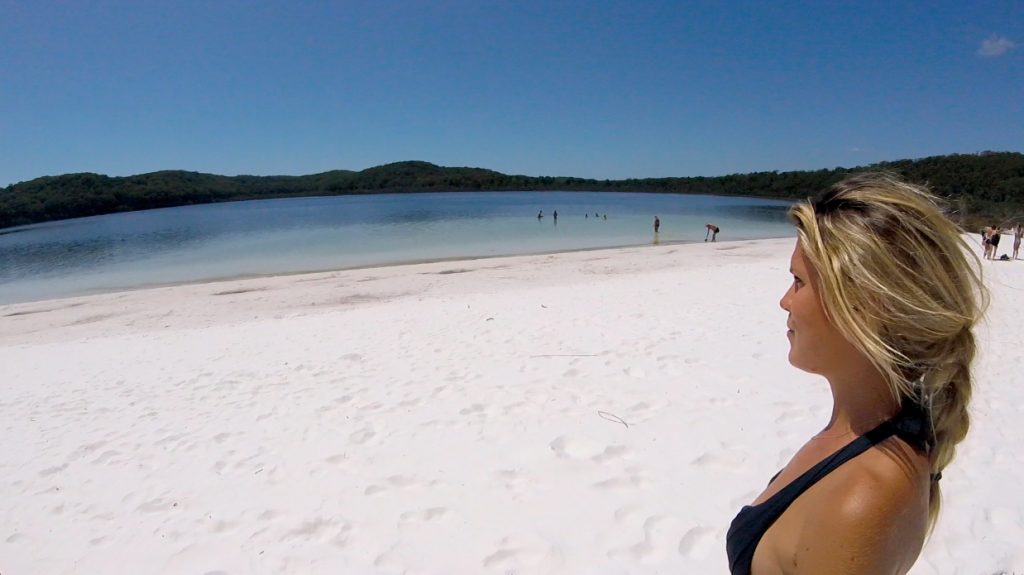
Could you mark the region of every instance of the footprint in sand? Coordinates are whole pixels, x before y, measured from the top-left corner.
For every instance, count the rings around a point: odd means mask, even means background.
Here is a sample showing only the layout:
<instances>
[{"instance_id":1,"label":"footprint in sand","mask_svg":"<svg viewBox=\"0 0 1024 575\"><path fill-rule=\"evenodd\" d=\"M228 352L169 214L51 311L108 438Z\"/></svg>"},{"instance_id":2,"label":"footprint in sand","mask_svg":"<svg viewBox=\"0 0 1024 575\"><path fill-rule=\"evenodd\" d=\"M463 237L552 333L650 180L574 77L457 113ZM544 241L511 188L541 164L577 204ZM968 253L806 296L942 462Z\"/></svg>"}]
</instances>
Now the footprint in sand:
<instances>
[{"instance_id":1,"label":"footprint in sand","mask_svg":"<svg viewBox=\"0 0 1024 575\"><path fill-rule=\"evenodd\" d=\"M641 423L647 421L655 416L667 402L651 403L643 401L630 406L626 411L625 419L631 423Z\"/></svg>"},{"instance_id":2,"label":"footprint in sand","mask_svg":"<svg viewBox=\"0 0 1024 575\"><path fill-rule=\"evenodd\" d=\"M527 566L535 565L544 559L545 553L535 546L530 545L511 537L505 537L499 542L498 549L484 558L482 563L485 568L502 568L509 569Z\"/></svg>"},{"instance_id":3,"label":"footprint in sand","mask_svg":"<svg viewBox=\"0 0 1024 575\"><path fill-rule=\"evenodd\" d=\"M418 487L434 487L439 483L436 481L422 481L410 476L400 475L393 475L385 479L383 483L373 484L367 487L364 491L364 495L373 495L387 491L396 488L400 489Z\"/></svg>"},{"instance_id":4,"label":"footprint in sand","mask_svg":"<svg viewBox=\"0 0 1024 575\"><path fill-rule=\"evenodd\" d=\"M410 398L404 399L396 405L400 408L410 408L415 407L421 404L423 400L417 397L412 397Z\"/></svg>"},{"instance_id":5,"label":"footprint in sand","mask_svg":"<svg viewBox=\"0 0 1024 575\"><path fill-rule=\"evenodd\" d=\"M725 471L741 471L745 468L742 453L727 451L723 451L716 452L706 452L695 459L690 463L696 467Z\"/></svg>"},{"instance_id":6,"label":"footprint in sand","mask_svg":"<svg viewBox=\"0 0 1024 575\"><path fill-rule=\"evenodd\" d=\"M45 477L59 473L68 467L68 463L66 463L59 466L55 466L46 468L40 471L38 474L39 477Z\"/></svg>"},{"instance_id":7,"label":"footprint in sand","mask_svg":"<svg viewBox=\"0 0 1024 575\"><path fill-rule=\"evenodd\" d=\"M603 452L590 458L597 463L606 463L616 461L630 456L631 452L629 448L623 445L613 445L605 448Z\"/></svg>"},{"instance_id":8,"label":"footprint in sand","mask_svg":"<svg viewBox=\"0 0 1024 575\"><path fill-rule=\"evenodd\" d=\"M435 507L421 510L404 512L400 516L400 523L404 524L413 523L420 523L433 522L443 520L452 514L447 508L441 507Z\"/></svg>"},{"instance_id":9,"label":"footprint in sand","mask_svg":"<svg viewBox=\"0 0 1024 575\"><path fill-rule=\"evenodd\" d=\"M485 415L486 406L479 403L475 403L468 407L460 410L459 413L462 415L477 415L475 414Z\"/></svg>"},{"instance_id":10,"label":"footprint in sand","mask_svg":"<svg viewBox=\"0 0 1024 575\"><path fill-rule=\"evenodd\" d=\"M347 452L342 454L336 454L328 457L324 459L324 462L331 465L336 465L336 466L344 464L348 459Z\"/></svg>"},{"instance_id":11,"label":"footprint in sand","mask_svg":"<svg viewBox=\"0 0 1024 575\"><path fill-rule=\"evenodd\" d=\"M448 384L435 387L431 394L435 398L441 398L446 396L450 394L455 390L455 386Z\"/></svg>"},{"instance_id":12,"label":"footprint in sand","mask_svg":"<svg viewBox=\"0 0 1024 575\"><path fill-rule=\"evenodd\" d=\"M352 527L348 522L316 517L305 521L297 527L288 531L280 538L279 543L285 543L296 541L303 542L314 541L325 543L331 543L338 547L345 547L351 535Z\"/></svg>"},{"instance_id":13,"label":"footprint in sand","mask_svg":"<svg viewBox=\"0 0 1024 575\"><path fill-rule=\"evenodd\" d=\"M792 408L783 411L776 417L775 422L777 424L781 424L806 419L806 412L803 410Z\"/></svg>"},{"instance_id":14,"label":"footprint in sand","mask_svg":"<svg viewBox=\"0 0 1024 575\"><path fill-rule=\"evenodd\" d=\"M279 517L283 516L283 513L275 510L265 510L256 518L260 521L271 521Z\"/></svg>"},{"instance_id":15,"label":"footprint in sand","mask_svg":"<svg viewBox=\"0 0 1024 575\"><path fill-rule=\"evenodd\" d=\"M559 436L548 445L558 458L575 459L591 459L600 455L605 452L606 447L603 443L584 437L577 437Z\"/></svg>"},{"instance_id":16,"label":"footprint in sand","mask_svg":"<svg viewBox=\"0 0 1024 575\"><path fill-rule=\"evenodd\" d=\"M647 562L661 558L668 554L671 549L672 533L677 522L669 516L659 515L647 517L642 526L644 534L642 540L630 546L617 548L608 552L608 557L614 559L637 560L643 562Z\"/></svg>"},{"instance_id":17,"label":"footprint in sand","mask_svg":"<svg viewBox=\"0 0 1024 575\"><path fill-rule=\"evenodd\" d=\"M376 432L368 427L352 433L349 438L352 443L357 444L364 444L375 436Z\"/></svg>"},{"instance_id":18,"label":"footprint in sand","mask_svg":"<svg viewBox=\"0 0 1024 575\"><path fill-rule=\"evenodd\" d=\"M678 550L681 555L695 559L703 559L709 556L714 548L715 541L714 530L708 527L695 527L687 531L681 539L678 546Z\"/></svg>"},{"instance_id":19,"label":"footprint in sand","mask_svg":"<svg viewBox=\"0 0 1024 575\"><path fill-rule=\"evenodd\" d=\"M634 504L628 504L618 508L614 513L615 521L621 524L632 521L641 511L641 507Z\"/></svg>"},{"instance_id":20,"label":"footprint in sand","mask_svg":"<svg viewBox=\"0 0 1024 575\"><path fill-rule=\"evenodd\" d=\"M627 467L624 474L602 481L593 484L593 487L603 490L633 490L644 487L650 484L647 474L641 468L635 467Z\"/></svg>"},{"instance_id":21,"label":"footprint in sand","mask_svg":"<svg viewBox=\"0 0 1024 575\"><path fill-rule=\"evenodd\" d=\"M530 490L531 481L526 473L516 469L501 469L493 473L495 483L497 484L511 495L514 500L521 500Z\"/></svg>"},{"instance_id":22,"label":"footprint in sand","mask_svg":"<svg viewBox=\"0 0 1024 575\"><path fill-rule=\"evenodd\" d=\"M642 379L646 378L646 373L643 369L635 367L631 367L623 370L628 376L638 379Z\"/></svg>"},{"instance_id":23,"label":"footprint in sand","mask_svg":"<svg viewBox=\"0 0 1024 575\"><path fill-rule=\"evenodd\" d=\"M227 432L223 432L215 435L212 438L215 443L220 444L231 438L234 434Z\"/></svg>"}]
</instances>

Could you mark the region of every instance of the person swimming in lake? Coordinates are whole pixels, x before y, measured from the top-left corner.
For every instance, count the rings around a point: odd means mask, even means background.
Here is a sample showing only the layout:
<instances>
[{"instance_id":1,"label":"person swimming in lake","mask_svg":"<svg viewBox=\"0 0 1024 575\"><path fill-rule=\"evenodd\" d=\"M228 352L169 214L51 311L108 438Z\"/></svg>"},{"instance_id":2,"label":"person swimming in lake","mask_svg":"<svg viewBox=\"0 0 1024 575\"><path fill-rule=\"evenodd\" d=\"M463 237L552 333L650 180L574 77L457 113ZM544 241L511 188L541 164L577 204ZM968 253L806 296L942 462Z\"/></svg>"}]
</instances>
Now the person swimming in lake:
<instances>
[{"instance_id":1,"label":"person swimming in lake","mask_svg":"<svg viewBox=\"0 0 1024 575\"><path fill-rule=\"evenodd\" d=\"M885 174L857 174L791 209L798 237L789 263L793 281L779 303L787 315L790 364L799 369L825 377L834 399L830 419L820 432L809 438L755 500L737 514L727 532L727 554L732 575L791 573L906 574L915 562L940 510L940 478L968 431L973 363L977 348L974 332L989 298L980 278L980 262L961 237L959 228L943 214L930 192Z\"/></svg>"}]
</instances>

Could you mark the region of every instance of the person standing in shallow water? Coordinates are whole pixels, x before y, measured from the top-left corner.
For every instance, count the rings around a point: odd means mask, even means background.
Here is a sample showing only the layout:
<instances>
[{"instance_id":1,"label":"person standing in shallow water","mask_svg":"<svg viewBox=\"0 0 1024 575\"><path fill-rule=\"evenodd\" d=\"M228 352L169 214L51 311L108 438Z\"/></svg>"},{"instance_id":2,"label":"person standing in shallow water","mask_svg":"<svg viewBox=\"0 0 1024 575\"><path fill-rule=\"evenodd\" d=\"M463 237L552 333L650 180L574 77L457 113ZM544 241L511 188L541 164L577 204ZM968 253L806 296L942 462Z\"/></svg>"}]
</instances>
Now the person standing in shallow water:
<instances>
[{"instance_id":1,"label":"person standing in shallow water","mask_svg":"<svg viewBox=\"0 0 1024 575\"><path fill-rule=\"evenodd\" d=\"M557 224L558 217L558 213L556 209L553 213L553 222Z\"/></svg>"},{"instance_id":2,"label":"person standing in shallow water","mask_svg":"<svg viewBox=\"0 0 1024 575\"><path fill-rule=\"evenodd\" d=\"M799 369L822 376L832 389L833 405L830 419L820 433L809 438L751 505L742 508L727 532L727 554L732 575L801 574L905 574L911 569L940 511L940 479L969 428L968 406L972 390L972 365L977 347L973 331L989 299L980 278L980 262L961 237L959 228L944 216L934 197L926 190L884 174L860 174L849 177L827 191L790 209L799 236L790 261L792 283L779 303L787 315L790 364Z\"/></svg>"},{"instance_id":3,"label":"person standing in shallow water","mask_svg":"<svg viewBox=\"0 0 1024 575\"><path fill-rule=\"evenodd\" d=\"M660 228L660 220L658 216L655 216L654 221L654 225L653 223L655 233L658 233Z\"/></svg>"}]
</instances>

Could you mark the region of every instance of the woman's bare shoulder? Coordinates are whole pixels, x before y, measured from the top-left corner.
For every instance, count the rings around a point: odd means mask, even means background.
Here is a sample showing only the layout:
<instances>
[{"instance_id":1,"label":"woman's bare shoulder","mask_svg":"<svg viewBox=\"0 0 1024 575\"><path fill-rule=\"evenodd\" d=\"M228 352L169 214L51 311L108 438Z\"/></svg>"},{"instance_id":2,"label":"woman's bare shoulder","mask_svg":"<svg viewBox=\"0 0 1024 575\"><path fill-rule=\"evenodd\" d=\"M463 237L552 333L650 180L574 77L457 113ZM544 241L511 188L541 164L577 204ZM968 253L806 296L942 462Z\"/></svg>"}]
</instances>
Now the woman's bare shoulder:
<instances>
[{"instance_id":1,"label":"woman's bare shoulder","mask_svg":"<svg viewBox=\"0 0 1024 575\"><path fill-rule=\"evenodd\" d=\"M923 456L898 441L887 441L850 462L818 496L818 503L806 519L794 557L797 573L840 573L844 574L905 573L919 554L926 533L928 506L927 463Z\"/></svg>"}]
</instances>

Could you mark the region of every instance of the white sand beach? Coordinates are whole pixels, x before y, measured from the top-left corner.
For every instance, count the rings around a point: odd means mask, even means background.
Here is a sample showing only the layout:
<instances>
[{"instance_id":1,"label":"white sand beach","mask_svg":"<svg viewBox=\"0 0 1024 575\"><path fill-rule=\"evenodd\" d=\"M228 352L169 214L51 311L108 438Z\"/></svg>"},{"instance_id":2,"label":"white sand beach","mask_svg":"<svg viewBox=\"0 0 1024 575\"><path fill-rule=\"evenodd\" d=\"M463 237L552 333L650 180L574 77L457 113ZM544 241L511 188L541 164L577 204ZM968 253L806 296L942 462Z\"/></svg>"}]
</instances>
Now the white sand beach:
<instances>
[{"instance_id":1,"label":"white sand beach","mask_svg":"<svg viewBox=\"0 0 1024 575\"><path fill-rule=\"evenodd\" d=\"M777 303L787 287L791 239L645 247L425 264L178 286L0 307L0 365L4 365L0 403L0 573L7 575L84 573L225 574L335 573L356 574L726 574L725 533L737 510L752 500L801 443L829 420L828 383L788 365L785 315ZM994 300L982 329L971 433L944 478L944 513L913 575L1024 573L1024 370L1024 262L983 262Z\"/></svg>"}]
</instances>

